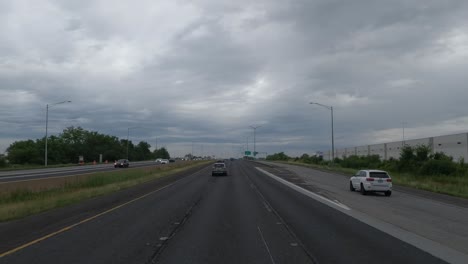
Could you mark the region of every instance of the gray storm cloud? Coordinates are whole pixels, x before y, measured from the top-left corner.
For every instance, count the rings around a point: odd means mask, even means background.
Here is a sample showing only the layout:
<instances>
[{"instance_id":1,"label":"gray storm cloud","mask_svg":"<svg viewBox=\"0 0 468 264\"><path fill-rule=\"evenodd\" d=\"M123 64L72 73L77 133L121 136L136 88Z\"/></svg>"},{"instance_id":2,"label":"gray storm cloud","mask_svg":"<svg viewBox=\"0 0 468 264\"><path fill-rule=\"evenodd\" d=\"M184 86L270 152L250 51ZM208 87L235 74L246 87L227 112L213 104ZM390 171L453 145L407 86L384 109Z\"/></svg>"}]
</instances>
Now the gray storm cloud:
<instances>
[{"instance_id":1,"label":"gray storm cloud","mask_svg":"<svg viewBox=\"0 0 468 264\"><path fill-rule=\"evenodd\" d=\"M0 151L4 151L13 141L44 136L45 104L66 100L73 102L50 109L50 132L58 133L67 126L76 126L125 138L128 127L139 126L145 129L132 129L132 141L146 140L154 147L156 139L175 156L189 153L193 144L206 154L237 155L248 137L253 140L252 124L264 125L257 130L258 149L270 153L281 151L294 155L329 149L330 133L329 111L307 104L312 101L335 106L336 147L343 147L399 140L401 123L406 121L408 135L413 138L468 131L468 113L464 104L467 97L468 19L464 13L468 4L464 1L316 1L177 1L35 1L34 7L27 1L0 2L0 125ZM427 127L437 127L433 132Z\"/></svg>"}]
</instances>

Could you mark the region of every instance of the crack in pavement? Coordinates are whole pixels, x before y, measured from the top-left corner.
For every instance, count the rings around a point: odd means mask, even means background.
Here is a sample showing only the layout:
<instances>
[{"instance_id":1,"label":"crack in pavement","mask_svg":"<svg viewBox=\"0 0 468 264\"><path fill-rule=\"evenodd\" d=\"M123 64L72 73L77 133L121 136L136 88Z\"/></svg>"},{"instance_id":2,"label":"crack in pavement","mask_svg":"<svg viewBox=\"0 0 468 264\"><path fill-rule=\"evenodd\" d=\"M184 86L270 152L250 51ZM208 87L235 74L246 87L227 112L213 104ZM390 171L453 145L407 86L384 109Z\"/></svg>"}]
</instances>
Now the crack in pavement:
<instances>
[{"instance_id":1,"label":"crack in pavement","mask_svg":"<svg viewBox=\"0 0 468 264\"><path fill-rule=\"evenodd\" d=\"M203 196L200 196L189 208L181 219L177 221L172 223L173 228L172 230L167 236L161 237L157 240L162 241L162 242L158 244L157 249L146 263L158 263L158 259L161 255L164 250L168 245L170 241L176 234L185 224L188 220L192 214L195 207L198 206L203 198Z\"/></svg>"}]
</instances>

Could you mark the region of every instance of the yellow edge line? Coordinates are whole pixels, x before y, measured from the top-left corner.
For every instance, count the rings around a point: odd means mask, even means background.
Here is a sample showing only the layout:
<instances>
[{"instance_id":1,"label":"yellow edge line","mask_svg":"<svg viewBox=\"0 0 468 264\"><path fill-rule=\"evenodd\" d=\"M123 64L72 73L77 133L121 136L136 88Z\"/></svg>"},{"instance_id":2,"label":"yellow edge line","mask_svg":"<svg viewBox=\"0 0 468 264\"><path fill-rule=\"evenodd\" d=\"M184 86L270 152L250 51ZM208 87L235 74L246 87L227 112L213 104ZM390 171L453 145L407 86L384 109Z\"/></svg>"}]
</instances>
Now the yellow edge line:
<instances>
[{"instance_id":1,"label":"yellow edge line","mask_svg":"<svg viewBox=\"0 0 468 264\"><path fill-rule=\"evenodd\" d=\"M184 178L177 180L177 181L165 186L141 196L129 201L109 209L105 211L74 224L68 226L44 236L34 240L27 243L5 252L0 254L0 259L6 256L28 247L35 244L45 240L59 234L69 230L79 225L83 224L101 216L111 212L122 207L139 200L159 191L169 187L184 179ZM190 176L194 175L195 173L191 175Z\"/></svg>"}]
</instances>

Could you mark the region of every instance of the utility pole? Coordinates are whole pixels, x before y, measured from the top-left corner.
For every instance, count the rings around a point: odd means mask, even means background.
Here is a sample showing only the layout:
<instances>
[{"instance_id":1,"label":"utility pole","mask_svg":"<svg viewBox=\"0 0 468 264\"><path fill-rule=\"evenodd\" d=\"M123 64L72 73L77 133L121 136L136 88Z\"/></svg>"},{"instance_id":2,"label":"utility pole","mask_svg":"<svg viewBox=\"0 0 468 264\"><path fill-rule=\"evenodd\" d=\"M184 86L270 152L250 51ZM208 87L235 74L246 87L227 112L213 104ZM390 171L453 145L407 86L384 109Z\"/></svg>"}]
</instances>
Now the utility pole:
<instances>
[{"instance_id":1,"label":"utility pole","mask_svg":"<svg viewBox=\"0 0 468 264\"><path fill-rule=\"evenodd\" d=\"M67 100L68 101L64 101L55 103L49 105L48 103L46 106L46 125L45 142L45 158L44 156L45 161L44 165L47 166L48 164L48 112L49 108L55 105L66 103L71 103L71 101Z\"/></svg>"},{"instance_id":2,"label":"utility pole","mask_svg":"<svg viewBox=\"0 0 468 264\"><path fill-rule=\"evenodd\" d=\"M250 129L251 127L254 131L254 150L253 155L255 159L256 156L256 129L262 126L259 125L257 126L250 126Z\"/></svg>"},{"instance_id":3,"label":"utility pole","mask_svg":"<svg viewBox=\"0 0 468 264\"><path fill-rule=\"evenodd\" d=\"M310 102L310 104L313 104L321 106L325 108L326 108L331 111L331 129L332 153L332 160L330 161L334 162L335 153L334 142L334 121L333 110L333 106L329 106L314 102Z\"/></svg>"},{"instance_id":4,"label":"utility pole","mask_svg":"<svg viewBox=\"0 0 468 264\"><path fill-rule=\"evenodd\" d=\"M137 126L133 127L129 127L127 133L127 142L126 151L127 161L129 158L129 135L130 129L141 128Z\"/></svg>"},{"instance_id":5,"label":"utility pole","mask_svg":"<svg viewBox=\"0 0 468 264\"><path fill-rule=\"evenodd\" d=\"M405 125L407 124L406 122L402 122L402 146L406 145L405 144Z\"/></svg>"}]
</instances>

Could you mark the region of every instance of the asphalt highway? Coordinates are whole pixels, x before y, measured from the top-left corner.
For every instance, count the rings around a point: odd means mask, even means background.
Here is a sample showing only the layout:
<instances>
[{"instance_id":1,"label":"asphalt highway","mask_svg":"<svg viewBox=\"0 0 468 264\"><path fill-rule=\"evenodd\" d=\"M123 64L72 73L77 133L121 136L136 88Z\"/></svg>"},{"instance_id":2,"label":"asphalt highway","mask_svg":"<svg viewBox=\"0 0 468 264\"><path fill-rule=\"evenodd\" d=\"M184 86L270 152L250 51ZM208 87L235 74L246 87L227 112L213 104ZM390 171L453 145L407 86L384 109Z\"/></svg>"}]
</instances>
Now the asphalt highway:
<instances>
[{"instance_id":1,"label":"asphalt highway","mask_svg":"<svg viewBox=\"0 0 468 264\"><path fill-rule=\"evenodd\" d=\"M17 221L0 224L0 263L274 263L445 263L442 259L407 241L400 240L393 234L375 226L372 216L363 214L355 215L349 212L355 210L343 201L331 200L326 196L294 187L271 176L271 166L259 163L238 160L227 163L229 176L211 177L210 166L158 183L149 184L136 195L129 190L114 195L119 202L111 207L104 207L100 210L96 209L103 198L99 198L61 214L61 209ZM14 236L15 230L23 230L22 235ZM278 177L287 178L277 170ZM374 196L368 196L369 200L375 200ZM63 219L57 219L57 215L63 215ZM32 226L34 230L23 232ZM453 258L455 264L460 259Z\"/></svg>"},{"instance_id":2,"label":"asphalt highway","mask_svg":"<svg viewBox=\"0 0 468 264\"><path fill-rule=\"evenodd\" d=\"M26 170L4 171L0 172L0 182L9 182L26 180L47 178L68 176L72 176L91 173L96 172L108 171L115 170L113 162L106 164L89 165L79 166L65 167L53 168L49 168ZM130 167L133 168L149 166L154 166L156 163L153 161L143 161L141 162L134 162L130 163Z\"/></svg>"}]
</instances>

